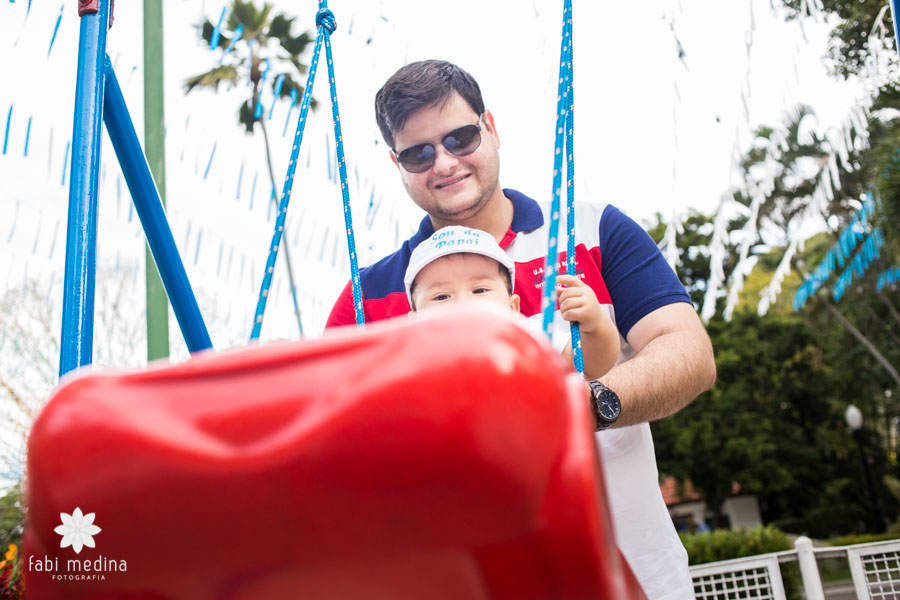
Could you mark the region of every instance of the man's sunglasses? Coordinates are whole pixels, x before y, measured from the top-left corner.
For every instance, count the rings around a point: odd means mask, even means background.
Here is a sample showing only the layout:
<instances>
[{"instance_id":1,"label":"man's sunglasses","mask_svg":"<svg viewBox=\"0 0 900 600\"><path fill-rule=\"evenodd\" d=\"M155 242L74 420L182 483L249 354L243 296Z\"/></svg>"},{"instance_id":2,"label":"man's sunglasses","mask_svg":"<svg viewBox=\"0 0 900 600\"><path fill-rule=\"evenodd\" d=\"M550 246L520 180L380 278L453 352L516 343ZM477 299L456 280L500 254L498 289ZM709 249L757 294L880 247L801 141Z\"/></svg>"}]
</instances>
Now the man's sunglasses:
<instances>
[{"instance_id":1,"label":"man's sunglasses","mask_svg":"<svg viewBox=\"0 0 900 600\"><path fill-rule=\"evenodd\" d=\"M478 124L462 126L444 135L439 142L449 153L459 157L466 156L476 151L481 144L481 134L480 134L483 115L479 117ZM424 142L405 149L398 153L394 152L394 156L404 169L411 173L422 173L430 169L435 162L437 151L435 142Z\"/></svg>"}]
</instances>

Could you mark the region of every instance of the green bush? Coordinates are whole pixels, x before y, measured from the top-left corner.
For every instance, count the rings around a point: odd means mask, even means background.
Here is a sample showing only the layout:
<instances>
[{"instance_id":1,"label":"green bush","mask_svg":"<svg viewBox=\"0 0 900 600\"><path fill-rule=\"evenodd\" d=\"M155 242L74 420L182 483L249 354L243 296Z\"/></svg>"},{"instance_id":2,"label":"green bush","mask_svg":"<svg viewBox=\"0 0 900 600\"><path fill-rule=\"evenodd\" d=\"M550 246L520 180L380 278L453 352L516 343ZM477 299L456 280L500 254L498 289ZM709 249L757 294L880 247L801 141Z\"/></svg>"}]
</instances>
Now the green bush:
<instances>
[{"instance_id":1,"label":"green bush","mask_svg":"<svg viewBox=\"0 0 900 600\"><path fill-rule=\"evenodd\" d=\"M842 546L876 542L896 539L900 539L900 532L887 532L889 533L871 534L862 534L838 537L827 540L827 543L833 546Z\"/></svg>"},{"instance_id":2,"label":"green bush","mask_svg":"<svg viewBox=\"0 0 900 600\"><path fill-rule=\"evenodd\" d=\"M0 499L0 557L9 544L20 545L24 527L22 481L9 489Z\"/></svg>"},{"instance_id":3,"label":"green bush","mask_svg":"<svg viewBox=\"0 0 900 600\"><path fill-rule=\"evenodd\" d=\"M690 564L698 564L786 550L791 550L793 546L785 533L771 526L749 530L743 529L735 530L719 529L710 532L696 533L685 533L679 534L684 545L687 550Z\"/></svg>"},{"instance_id":4,"label":"green bush","mask_svg":"<svg viewBox=\"0 0 900 600\"><path fill-rule=\"evenodd\" d=\"M689 563L693 565L794 549L786 533L770 526L749 530L743 529L735 530L719 529L711 532L695 533L683 533L679 535L688 553ZM798 565L794 562L780 564L786 596L790 599L799 599L802 586Z\"/></svg>"}]
</instances>

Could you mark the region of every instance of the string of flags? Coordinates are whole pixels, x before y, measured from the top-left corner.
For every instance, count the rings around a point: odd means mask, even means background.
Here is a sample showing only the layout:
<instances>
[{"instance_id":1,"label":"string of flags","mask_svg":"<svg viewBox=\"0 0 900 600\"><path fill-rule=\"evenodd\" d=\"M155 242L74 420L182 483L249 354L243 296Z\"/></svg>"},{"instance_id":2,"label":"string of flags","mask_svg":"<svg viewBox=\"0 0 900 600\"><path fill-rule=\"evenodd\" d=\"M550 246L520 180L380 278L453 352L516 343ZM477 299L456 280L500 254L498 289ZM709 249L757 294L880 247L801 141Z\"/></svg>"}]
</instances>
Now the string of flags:
<instances>
[{"instance_id":1,"label":"string of flags","mask_svg":"<svg viewBox=\"0 0 900 600\"><path fill-rule=\"evenodd\" d=\"M730 195L726 192L721 197L713 224L713 232L709 248L710 264L710 279L708 280L701 310L701 319L706 323L715 315L719 288L725 280L724 267L724 262L727 253L725 243L728 236L727 226L728 218L725 208L731 201Z\"/></svg>"},{"instance_id":2,"label":"string of flags","mask_svg":"<svg viewBox=\"0 0 900 600\"><path fill-rule=\"evenodd\" d=\"M47 58L49 58L53 48L59 29L63 17L65 6L65 4L61 4L59 14L57 18L49 45L47 54Z\"/></svg>"},{"instance_id":3,"label":"string of flags","mask_svg":"<svg viewBox=\"0 0 900 600\"><path fill-rule=\"evenodd\" d=\"M743 237L738 250L738 261L732 273L732 282L729 289L727 303L722 317L728 322L732 318L733 312L738 303L740 291L743 289L744 277L750 273L751 265L748 261L749 253L751 246L756 240L758 236L758 220L759 210L766 197L766 190L774 186L773 182L772 171L769 169L767 179L761 184L752 186L753 198L751 202L749 218L741 231Z\"/></svg>"},{"instance_id":4,"label":"string of flags","mask_svg":"<svg viewBox=\"0 0 900 600\"><path fill-rule=\"evenodd\" d=\"M46 173L40 165L40 170L59 192L67 185L72 156L72 143L66 132L55 134L54 130L62 127L39 112L30 116L28 104L17 98L18 110L10 103L0 108L0 134L4 152L29 159L36 157L41 166L46 151ZM227 148L227 138L215 134L200 136L198 127L190 124L190 116L184 120L185 143L179 150L184 164L197 162L194 179L208 189L213 183L225 189L223 196L234 194L242 209L246 207L248 186L250 209L257 191L263 199L269 181L268 172L262 169L262 184L258 180L254 160L217 150L218 140ZM35 265L43 263L37 271L53 274L45 265L58 262L65 247L65 217L38 210L38 201L24 196L19 209L15 200L0 205L8 204L7 215L12 217L0 231L0 250L15 256L33 256L31 274L35 273ZM243 274L236 286L253 288L257 281L253 259L243 256L241 245L220 234L211 224L195 219L190 223L172 223L187 266L208 275L214 274L234 285L239 263ZM315 227L304 221L301 212L296 215L293 239L296 247L308 246L312 251L304 256L311 262L320 253L323 263L330 264L330 271L339 271L346 266L339 227L329 227L324 216ZM129 220L128 237L142 238L128 190L115 161L101 165L101 201L105 203L115 198L116 207L104 214L116 221L115 229ZM361 196L368 196L368 207L359 206L366 229L394 229L394 237L398 236L400 215L389 209L381 210L384 200L374 184L357 169L353 174ZM286 113L286 123L297 116L298 94L296 89L286 92L287 76L276 76L277 69L271 69L263 100L268 119L279 119ZM340 183L332 138L325 134L320 150L307 146L306 166L317 174L316 182L325 177L336 185ZM44 51L50 57L57 41L66 39L67 26L75 14L60 4L58 12L54 4L52 17L42 32L37 53L43 63ZM126 236L112 245L108 240L104 245L104 254L124 268L139 259L143 265L143 243L137 259ZM228 43L234 52L234 45L244 33L234 30ZM287 298L288 288L282 285L272 291ZM19 280L23 262L9 272ZM314 207L306 213L308 221L317 216ZM305 301L322 303L322 299L313 295ZM131 74L139 79L139 67L131 67ZM264 202L269 219L272 211L269 201ZM262 219L262 205L252 219ZM373 253L380 251L370 243L366 248ZM329 165L320 155L325 150ZM280 99L285 101L275 108L275 102Z\"/></svg>"},{"instance_id":5,"label":"string of flags","mask_svg":"<svg viewBox=\"0 0 900 600\"><path fill-rule=\"evenodd\" d=\"M893 285L900 281L900 266L896 266L888 269L879 275L876 286L876 291L880 292L885 287L889 285Z\"/></svg>"},{"instance_id":6,"label":"string of flags","mask_svg":"<svg viewBox=\"0 0 900 600\"><path fill-rule=\"evenodd\" d=\"M767 312L769 308L775 301L781 290L781 286L784 280L791 271L791 262L800 244L799 240L793 239L778 265L769 283L760 293L760 301L757 309L759 316L764 316Z\"/></svg>"},{"instance_id":7,"label":"string of flags","mask_svg":"<svg viewBox=\"0 0 900 600\"><path fill-rule=\"evenodd\" d=\"M841 285L839 293L837 285L835 289L835 301L839 300L852 277L853 271L861 275L870 262L878 256L877 252L883 242L880 230L875 230L867 238L866 233L868 220L875 210L875 203L871 192L867 192L866 198L858 212L852 217L851 221L841 232L836 243L827 253L815 270L808 276L795 293L793 304L794 311L803 307L809 297L813 295L830 277L833 271L838 267L843 268L858 244L863 241L862 258L856 259L840 278Z\"/></svg>"},{"instance_id":8,"label":"string of flags","mask_svg":"<svg viewBox=\"0 0 900 600\"><path fill-rule=\"evenodd\" d=\"M2 154L7 154L13 149L13 134L21 135L21 129L16 128L16 113L13 103L9 105L3 130ZM208 179L212 171L217 150L217 141L213 141L204 170L198 163L196 175ZM66 16L64 3L61 4L53 26L47 55L51 53L61 27L62 19ZM71 151L71 141L67 139L65 152L62 154L63 162L59 178L60 185L64 187L67 181ZM28 116L24 133L23 156L29 157L33 125L38 125L33 116ZM218 39L227 16L227 9L223 8L214 29L210 47L214 48L218 47ZM284 73L276 77L274 87L273 100L267 119L273 119L275 102L279 97L285 78ZM330 139L325 138L326 151L329 158L328 179L337 183L337 171L334 167ZM283 135L286 135L286 128L297 102L297 90L292 88ZM54 165L53 139L54 133L50 127L48 149L48 170L52 172ZM235 43L243 37L243 27L239 25L234 31L225 52L233 50ZM240 199L244 165L242 160L238 182L236 196ZM28 0L25 18L27 22L32 2ZM189 129L190 116L185 119L185 133ZM255 109L258 112L262 110L263 97ZM184 160L185 150L183 146L180 160ZM251 192L250 209L253 203L253 194ZM311 165L308 151L307 166ZM137 67L132 67L132 75ZM268 72L268 64L264 70ZM19 119L24 120L20 115Z\"/></svg>"},{"instance_id":9,"label":"string of flags","mask_svg":"<svg viewBox=\"0 0 900 600\"><path fill-rule=\"evenodd\" d=\"M822 134L829 149L827 163L823 166L815 191L811 194L809 212L827 212L830 203L841 188L839 164L847 172L855 171L860 166L851 159L850 151L864 151L869 145L868 121L872 100L870 96L864 94L848 112L846 121L838 128L830 128ZM809 296L814 293L835 268L843 267L858 244L862 243L864 248L859 258L855 258L849 271L841 275L837 299L855 274L865 269L876 256L880 238L874 233L866 246L865 230L859 232L851 228L843 232L832 255L827 256L821 269L805 282L794 298L795 309L801 307ZM886 48L884 41L889 32L883 20L888 13L886 5L880 12L870 34L872 40L878 39L881 43L867 43L868 53L865 63L865 70L868 80L876 81L886 73L890 62L882 48ZM808 42L803 26L804 16L819 20L825 10L820 0L802 0L800 7L801 18L796 21L800 27L804 40ZM704 319L708 320L714 313L720 282L711 276L708 282L703 311ZM765 289L766 295L760 302L758 311L766 310L780 287L773 282ZM729 307L738 300L732 284L732 292L729 296ZM743 275L739 265L735 269L735 284ZM711 256L711 272L716 273L713 257L718 262L721 256ZM788 251L795 240L788 236ZM742 100L747 111L746 99L742 93ZM749 82L745 93L749 98ZM718 229L714 234L714 238L720 235ZM797 70L796 55L793 67ZM726 307L726 317L731 313ZM750 50L750 43L748 39L748 55ZM752 41L752 26L749 34ZM864 218L871 215L863 213ZM782 259L781 265L787 266Z\"/></svg>"},{"instance_id":10,"label":"string of flags","mask_svg":"<svg viewBox=\"0 0 900 600\"><path fill-rule=\"evenodd\" d=\"M9 135L12 118L13 109L13 105L10 105L9 111L7 117L6 125L3 144L2 154L7 154Z\"/></svg>"},{"instance_id":11,"label":"string of flags","mask_svg":"<svg viewBox=\"0 0 900 600\"><path fill-rule=\"evenodd\" d=\"M841 275L836 282L833 289L833 297L836 302L840 301L843 294L846 289L852 282L854 276L862 277L870 264L880 256L879 252L884 243L883 235L880 227L875 227L871 233L865 239L859 252L853 258L849 265Z\"/></svg>"},{"instance_id":12,"label":"string of flags","mask_svg":"<svg viewBox=\"0 0 900 600\"><path fill-rule=\"evenodd\" d=\"M726 253L726 241L729 235L725 206L732 205L739 209L744 207L733 200L730 193L726 193L720 200L716 216L710 250L710 277L707 281L701 316L705 323L715 314L721 287L725 284L724 267ZM751 60L756 27L756 21L752 0L749 3L749 24L744 33L744 41L746 56L743 81L740 92L740 99L743 110L743 127L751 128L751 119L749 101L751 94ZM726 314L725 319L729 319L743 287L743 273L746 266L746 253L742 251L744 258L740 260L734 271L730 288L727 293ZM756 211L754 215L746 224L743 231L749 252L749 244L756 239ZM740 152L733 152L732 165L740 164ZM735 126L735 148L739 143L739 127Z\"/></svg>"},{"instance_id":13,"label":"string of flags","mask_svg":"<svg viewBox=\"0 0 900 600\"><path fill-rule=\"evenodd\" d=\"M32 0L28 0L25 17L24 17L21 29L19 35L13 45L16 46L20 40L23 32L28 21L30 15ZM15 0L10 0L11 4L15 2Z\"/></svg>"}]
</instances>

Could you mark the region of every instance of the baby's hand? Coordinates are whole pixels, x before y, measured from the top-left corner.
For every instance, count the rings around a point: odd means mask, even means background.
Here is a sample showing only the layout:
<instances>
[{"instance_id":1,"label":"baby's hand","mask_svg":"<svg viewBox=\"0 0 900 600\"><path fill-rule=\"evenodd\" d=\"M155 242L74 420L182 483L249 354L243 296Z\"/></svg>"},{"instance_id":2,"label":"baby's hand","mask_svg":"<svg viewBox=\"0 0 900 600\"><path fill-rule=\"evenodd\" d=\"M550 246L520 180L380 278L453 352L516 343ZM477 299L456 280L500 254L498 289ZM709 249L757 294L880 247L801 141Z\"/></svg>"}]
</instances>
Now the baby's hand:
<instances>
[{"instance_id":1,"label":"baby's hand","mask_svg":"<svg viewBox=\"0 0 900 600\"><path fill-rule=\"evenodd\" d=\"M557 276L557 290L561 316L568 322L578 321L581 331L589 333L597 329L604 319L609 318L601 306L593 290L576 276L562 274Z\"/></svg>"}]
</instances>

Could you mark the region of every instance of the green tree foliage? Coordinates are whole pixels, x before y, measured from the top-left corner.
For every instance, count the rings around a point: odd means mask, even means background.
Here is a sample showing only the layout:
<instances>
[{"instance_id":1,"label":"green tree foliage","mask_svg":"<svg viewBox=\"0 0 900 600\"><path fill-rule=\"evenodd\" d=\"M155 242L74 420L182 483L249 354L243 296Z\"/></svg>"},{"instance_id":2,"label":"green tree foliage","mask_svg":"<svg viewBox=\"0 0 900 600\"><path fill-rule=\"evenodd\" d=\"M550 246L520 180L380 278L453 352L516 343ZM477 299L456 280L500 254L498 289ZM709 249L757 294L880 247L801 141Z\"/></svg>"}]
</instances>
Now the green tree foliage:
<instances>
[{"instance_id":1,"label":"green tree foliage","mask_svg":"<svg viewBox=\"0 0 900 600\"><path fill-rule=\"evenodd\" d=\"M756 314L760 290L768 284L798 223L828 180L829 155L837 151L816 127L812 108L800 106L780 125L758 127L755 140L740 162L748 189L766 193L758 215L768 243L752 250L757 264L746 278L734 319L729 323L715 317L708 326L716 353L718 380L714 387L674 417L653 424L660 471L692 482L722 524L721 507L736 482L743 492L757 494L766 522L780 523L786 530L820 537L882 529L874 516L862 466L863 457L842 416L851 402L865 415L861 440L876 481L876 493L887 518L896 519L898 502L883 483L885 476L900 477L896 461L900 388L890 372L900 361L900 316L896 288L875 293L877 275L898 262L900 198L900 86L888 85L879 90L869 111L868 132L851 131L847 159L838 161L839 184L823 215L830 228L806 240L793 260L791 274L783 282L779 299L762 318ZM791 299L802 279L816 268L859 207L858 200L867 189L881 197L880 207L868 227L881 227L887 244L863 276L857 273L839 303L833 300L831 287L846 266L837 265L833 275L799 312L793 312ZM858 2L824 0L825 10L836 17L832 52L839 74L859 73L866 59L865 40L883 3L865 0ZM680 259L679 273L697 305L705 289L711 217L689 214L678 240ZM736 248L727 242L726 277L734 270ZM791 15L798 16L800 0L783 0ZM735 201L749 207L745 192L734 191ZM650 230L658 241L664 232L659 224ZM731 232L744 224L740 218L728 227Z\"/></svg>"},{"instance_id":2,"label":"green tree foliage","mask_svg":"<svg viewBox=\"0 0 900 600\"><path fill-rule=\"evenodd\" d=\"M891 378L860 343L824 307L826 302L834 306L827 289L809 301L803 312L793 313L791 299L801 280L796 271L784 281L779 299L763 318L755 314L761 288L768 284L784 250L779 248L759 254L755 268L746 281L737 313L730 323L717 318L707 325L717 354L718 379L716 386L674 417L652 424L661 472L692 482L713 510L719 509L736 482L744 492L758 495L766 522L778 522L791 531L820 537L879 528L873 517L859 452L844 422L843 413L850 402L862 408L866 419L865 436L877 477L897 470L890 460L893 419L900 415L884 391L892 388ZM851 286L839 308L893 360L900 360L894 338L900 321L893 320L889 296L873 294L870 286ZM708 275L707 234L710 218L695 213L686 217L678 241L682 262L678 273L696 301ZM801 265L815 265L835 241L832 234L824 232L809 239L796 262ZM897 502L879 485L881 504L892 515ZM731 246L725 273L733 269L735 248ZM664 228L659 224L649 229L659 240Z\"/></svg>"},{"instance_id":3,"label":"green tree foliage","mask_svg":"<svg viewBox=\"0 0 900 600\"><path fill-rule=\"evenodd\" d=\"M300 58L313 38L308 31L294 36L292 32L295 19L282 13L272 14L273 5L265 3L259 8L254 0L232 0L230 11L224 30L219 32L218 47L225 52L236 37L235 30L241 29L240 39L235 41L231 50L224 54L221 63L207 71L187 79L185 83L186 94L198 87L216 90L223 83L235 87L243 81L250 83L251 95L239 106L238 119L248 134L253 132L254 124L258 122L264 125L263 121L254 117L254 110L262 91L264 67L268 58L269 64L266 82L273 87L278 75L284 75L279 97L289 98L293 89L300 99L305 88L298 79L307 73L308 67ZM201 38L208 46L213 38L214 25L207 19L199 27Z\"/></svg>"},{"instance_id":4,"label":"green tree foliage","mask_svg":"<svg viewBox=\"0 0 900 600\"><path fill-rule=\"evenodd\" d=\"M4 553L10 543L20 547L24 528L24 512L22 488L23 484L19 482L5 493L0 499L0 548Z\"/></svg>"},{"instance_id":5,"label":"green tree foliage","mask_svg":"<svg viewBox=\"0 0 900 600\"><path fill-rule=\"evenodd\" d=\"M897 313L891 299L875 292L878 275L896 263L898 240L895 222L889 217L900 212L900 154L900 120L895 109L887 110L892 102L900 99L900 92L891 87L880 90L874 104L864 143L860 132L851 130L846 160L831 160L828 155L837 152L807 121L815 116L810 107L798 106L779 129L763 126L758 129L756 140L741 162L747 181L760 181L759 168L764 167L773 182L760 209L760 221L765 228L779 228L784 245L797 233L791 233L792 226L809 217L812 198L823 193L822 186L831 186L834 178L826 169L829 162L837 165L838 186L834 186L833 198L822 216L830 223L830 230L815 238L793 262L792 271L807 277L838 241L839 233L849 224L866 192L873 192L883 198L880 209L869 223L867 233L877 226L883 231L887 244L865 273L854 272L854 284L839 304L830 299L831 287L849 265L835 265L835 271L815 299L808 302L804 314L815 321L847 318L844 327L854 334L849 343L865 349L891 374L895 385L900 385L896 360L892 358L894 341L900 333L900 314L876 324L869 318L876 313ZM745 309L751 309L758 301L758 288L750 283L770 280L768 258L778 260L785 253L782 246L760 257L761 273L758 268L748 279L741 300L754 293ZM797 289L790 281L782 293L782 300ZM853 254L862 250L859 244Z\"/></svg>"},{"instance_id":6,"label":"green tree foliage","mask_svg":"<svg viewBox=\"0 0 900 600\"><path fill-rule=\"evenodd\" d=\"M760 222L764 220L786 232L795 218L807 214L817 192L824 185L833 185L827 170L830 156L835 150L818 130L815 112L812 107L802 104L793 108L779 127L761 126L756 130L754 142L739 164L745 174L745 179L760 184L769 174L772 178L773 189L767 192L759 213ZM859 198L867 188L867 173L856 168L848 169L842 162L838 162L838 175L840 186L835 186L834 199L829 203L827 216L835 215L844 221L853 208L847 199ZM852 146L847 149L849 162L853 165L859 165L860 153ZM858 141L858 133L851 131L849 141L855 145ZM738 196L738 200L747 205L749 201ZM775 172L765 174L770 169Z\"/></svg>"},{"instance_id":7,"label":"green tree foliage","mask_svg":"<svg viewBox=\"0 0 900 600\"><path fill-rule=\"evenodd\" d=\"M845 196L857 197L862 190L881 191L883 213L880 222L885 233L889 259L900 257L900 236L896 225L900 220L900 155L900 121L897 110L900 106L900 90L894 78L880 87L874 95L868 126L869 142L867 150L857 154L855 161L859 167L854 173L842 173L842 182L845 176L853 186ZM899 65L893 32L893 16L888 3L883 0L821 0L824 10L834 25L830 33L830 58L837 76L845 78L863 75L866 61L872 54L871 45L875 45L889 57L894 69ZM802 9L804 0L782 0L781 4L786 9L788 18L803 18ZM881 33L876 26L880 17L884 28L884 44L880 38Z\"/></svg>"},{"instance_id":8,"label":"green tree foliage","mask_svg":"<svg viewBox=\"0 0 900 600\"><path fill-rule=\"evenodd\" d=\"M725 525L721 512L721 505L731 493L733 483L738 482L744 490L771 497L804 495L810 492L805 484L810 477L798 476L799 470L814 478L819 457L815 443L817 426L827 420L827 403L818 402L827 381L827 370L804 322L794 317L779 316L762 319L746 311L737 315L730 323L719 320L711 322L708 327L716 352L718 382L713 388L673 418L654 424L654 435L660 451L660 470L692 482L717 515L717 525Z\"/></svg>"},{"instance_id":9,"label":"green tree foliage","mask_svg":"<svg viewBox=\"0 0 900 600\"><path fill-rule=\"evenodd\" d=\"M713 233L713 218L691 209L682 222L683 233L679 234L677 242L678 250L678 264L677 271L679 278L685 286L695 306L702 306L703 298L710 275L710 262L709 247ZM656 213L655 222L647 226L648 232L653 240L659 245L665 233L666 225L661 214ZM726 259L724 269L726 277L732 272L736 262L736 256L732 250ZM728 230L740 228L747 219L741 218L729 223Z\"/></svg>"},{"instance_id":10,"label":"green tree foliage","mask_svg":"<svg viewBox=\"0 0 900 600\"><path fill-rule=\"evenodd\" d=\"M265 153L273 195L278 193L266 123L267 110L262 110L260 116L256 117L256 108L261 96L265 81L284 98L290 97L292 91L296 93L299 103L305 88L299 82L299 77L307 73L309 68L300 58L313 38L309 32L292 34L295 18L279 13L272 15L272 4L265 3L259 8L254 0L232 0L225 31L219 31L218 46L223 52L219 64L208 71L189 78L185 82L185 94L198 87L216 90L222 82L235 87L242 82L250 84L251 96L242 102L237 110L238 122L251 134L257 124L263 133ZM292 295L295 299L294 309L300 335L303 334L299 307L296 302L296 286L286 234L281 242ZM205 19L199 27L200 38L209 45L213 39L214 25ZM282 81L280 89L275 89L276 82L281 75ZM312 99L309 105L315 110L316 102Z\"/></svg>"},{"instance_id":11,"label":"green tree foliage","mask_svg":"<svg viewBox=\"0 0 900 600\"><path fill-rule=\"evenodd\" d=\"M869 529L877 528L870 515L868 498L859 492L866 489L859 454L844 423L843 412L850 401L861 407L871 424L866 430L874 455L876 473L885 473L891 469L875 435L884 396L876 378L870 382L875 366L865 365L863 353L843 358L838 325L827 326L827 331L815 331L803 317L791 314L771 314L764 317L748 311L737 313L731 323L716 319L707 326L716 352L718 378L714 387L671 418L652 424L660 471L691 482L717 516L718 525L726 525L720 509L737 482L742 492L757 495L766 522L780 522L789 530L823 537L855 531L863 520ZM887 493L881 489L882 506L895 507Z\"/></svg>"},{"instance_id":12,"label":"green tree foliage","mask_svg":"<svg viewBox=\"0 0 900 600\"><path fill-rule=\"evenodd\" d=\"M829 57L833 64L834 73L844 78L860 74L870 53L867 42L879 15L886 6L885 0L822 0L822 4L827 14L836 19L837 23L830 33ZM787 8L789 18L802 18L803 0L783 0L783 5ZM891 11L887 10L883 15L883 23L888 32L893 32L893 23Z\"/></svg>"},{"instance_id":13,"label":"green tree foliage","mask_svg":"<svg viewBox=\"0 0 900 600\"><path fill-rule=\"evenodd\" d=\"M880 529L873 517L858 447L854 444L842 415L851 402L862 409L866 420L864 434L876 477L895 472L894 421L900 413L885 392L894 386L890 376L850 332L825 307L836 307L826 287L799 313L792 312L792 295L802 281L796 270L784 281L779 299L763 318L755 314L761 288L767 285L784 251L781 247L759 254L756 266L746 280L738 310L731 323L715 318L707 325L717 356L718 379L715 387L673 417L653 424L660 471L692 482L712 510L719 510L736 482L742 491L758 495L766 522L779 522L790 531L824 537L856 531ZM896 315L896 296L873 293L871 280L863 280L849 289L837 308L896 364L900 363L900 319ZM693 213L686 217L678 241L680 257L679 274L697 303L708 275L709 217ZM811 270L834 243L834 235L825 231L809 239L794 265ZM897 503L882 485L877 492L890 517ZM729 245L726 273L733 269L735 248ZM658 240L665 228L659 223L649 229Z\"/></svg>"},{"instance_id":14,"label":"green tree foliage","mask_svg":"<svg viewBox=\"0 0 900 600\"><path fill-rule=\"evenodd\" d=\"M900 111L900 84L890 83L880 89L873 103L872 112L877 118L870 121L871 148L865 157L864 166L869 178L880 193L882 211L879 222L885 235L886 251L889 260L900 258L900 231L897 226L900 221Z\"/></svg>"}]
</instances>

